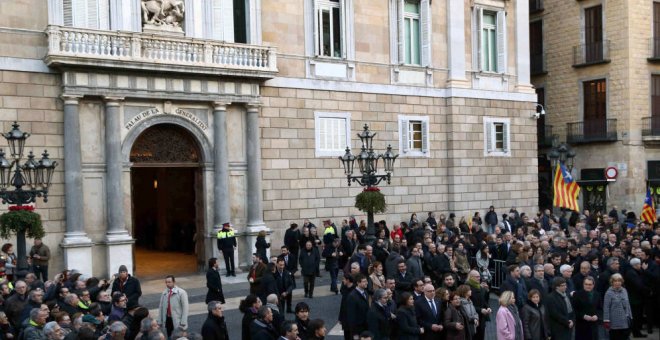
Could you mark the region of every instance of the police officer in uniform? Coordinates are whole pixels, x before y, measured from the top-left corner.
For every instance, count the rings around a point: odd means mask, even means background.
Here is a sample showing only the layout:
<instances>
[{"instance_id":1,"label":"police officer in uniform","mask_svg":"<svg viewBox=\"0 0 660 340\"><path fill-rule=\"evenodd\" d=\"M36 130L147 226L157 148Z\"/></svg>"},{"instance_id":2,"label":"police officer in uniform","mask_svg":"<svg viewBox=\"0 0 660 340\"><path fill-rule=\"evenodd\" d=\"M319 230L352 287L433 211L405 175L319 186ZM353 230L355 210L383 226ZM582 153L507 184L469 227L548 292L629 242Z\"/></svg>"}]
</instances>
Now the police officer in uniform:
<instances>
[{"instance_id":1,"label":"police officer in uniform","mask_svg":"<svg viewBox=\"0 0 660 340\"><path fill-rule=\"evenodd\" d=\"M222 225L222 229L218 231L217 236L217 243L218 249L222 252L224 259L227 273L227 277L231 276L235 276L234 253L237 244L234 231L231 227L231 224L228 222Z\"/></svg>"}]
</instances>

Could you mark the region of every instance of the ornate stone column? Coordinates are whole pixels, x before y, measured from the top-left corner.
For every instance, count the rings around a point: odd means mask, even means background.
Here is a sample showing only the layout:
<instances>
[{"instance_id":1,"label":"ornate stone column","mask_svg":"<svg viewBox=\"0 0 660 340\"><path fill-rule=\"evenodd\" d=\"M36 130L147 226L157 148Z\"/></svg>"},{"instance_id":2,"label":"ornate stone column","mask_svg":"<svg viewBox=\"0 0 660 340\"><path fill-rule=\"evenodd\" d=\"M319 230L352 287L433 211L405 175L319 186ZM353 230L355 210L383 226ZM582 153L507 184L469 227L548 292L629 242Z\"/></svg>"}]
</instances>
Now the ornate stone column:
<instances>
[{"instance_id":1,"label":"ornate stone column","mask_svg":"<svg viewBox=\"0 0 660 340\"><path fill-rule=\"evenodd\" d=\"M214 228L219 229L224 222L229 222L231 218L230 213L230 204L227 195L229 191L228 149L226 119L226 114L227 106L231 103L221 102L214 102L213 118L214 124L214 210Z\"/></svg>"},{"instance_id":2,"label":"ornate stone column","mask_svg":"<svg viewBox=\"0 0 660 340\"><path fill-rule=\"evenodd\" d=\"M248 264L251 262L251 254L256 251L255 244L257 233L262 230L270 231L263 220L262 195L263 197L261 183L262 179L260 139L259 116L259 104L247 104L247 129L246 133L247 171L247 227L245 231L246 237L246 249L251 250L243 254Z\"/></svg>"},{"instance_id":3,"label":"ornate stone column","mask_svg":"<svg viewBox=\"0 0 660 340\"><path fill-rule=\"evenodd\" d=\"M64 260L66 268L79 270L86 275L92 275L92 243L85 231L83 222L84 210L82 178L81 134L79 116L79 102L82 96L66 95L61 96L64 102L64 169L66 229L61 245L64 253Z\"/></svg>"},{"instance_id":4,"label":"ornate stone column","mask_svg":"<svg viewBox=\"0 0 660 340\"><path fill-rule=\"evenodd\" d=\"M106 236L107 264L108 274L115 273L120 265L126 265L129 273L133 273L132 245L133 241L126 229L124 211L124 195L122 182L123 170L121 147L121 103L124 98L114 97L105 97L105 158L106 174L105 178L106 198Z\"/></svg>"}]
</instances>

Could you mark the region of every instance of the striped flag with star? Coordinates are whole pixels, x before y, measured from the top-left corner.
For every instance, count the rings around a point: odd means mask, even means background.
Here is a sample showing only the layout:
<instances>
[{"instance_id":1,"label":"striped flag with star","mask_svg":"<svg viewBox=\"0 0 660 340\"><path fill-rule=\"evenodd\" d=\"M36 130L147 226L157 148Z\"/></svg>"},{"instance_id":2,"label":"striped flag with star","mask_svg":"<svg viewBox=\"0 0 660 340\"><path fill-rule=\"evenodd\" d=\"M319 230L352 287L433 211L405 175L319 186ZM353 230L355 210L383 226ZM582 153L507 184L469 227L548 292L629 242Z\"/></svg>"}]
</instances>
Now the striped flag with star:
<instances>
[{"instance_id":1,"label":"striped flag with star","mask_svg":"<svg viewBox=\"0 0 660 340\"><path fill-rule=\"evenodd\" d=\"M647 188L647 192L640 217L641 217L641 220L649 224L652 224L657 221L656 211L654 201L649 188Z\"/></svg>"},{"instance_id":2,"label":"striped flag with star","mask_svg":"<svg viewBox=\"0 0 660 340\"><path fill-rule=\"evenodd\" d=\"M553 185L554 193L554 198L553 202L554 206L560 207L579 212L577 197L578 197L580 191L580 187L574 180L572 176L563 163L560 162L557 166Z\"/></svg>"}]
</instances>

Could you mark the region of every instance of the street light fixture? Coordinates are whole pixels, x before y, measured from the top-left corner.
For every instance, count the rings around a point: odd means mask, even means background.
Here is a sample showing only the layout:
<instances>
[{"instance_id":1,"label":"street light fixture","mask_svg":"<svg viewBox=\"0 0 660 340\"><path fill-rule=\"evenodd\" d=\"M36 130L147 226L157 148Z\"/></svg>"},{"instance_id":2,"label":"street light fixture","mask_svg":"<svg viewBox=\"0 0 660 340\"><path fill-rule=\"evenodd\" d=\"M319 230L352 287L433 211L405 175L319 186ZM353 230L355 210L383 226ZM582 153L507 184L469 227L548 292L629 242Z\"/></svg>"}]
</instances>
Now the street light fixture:
<instances>
[{"instance_id":1,"label":"street light fixture","mask_svg":"<svg viewBox=\"0 0 660 340\"><path fill-rule=\"evenodd\" d=\"M48 192L54 171L58 163L48 158L49 154L45 149L40 160L36 160L34 154L30 151L26 162L22 165L20 164L26 140L31 134L20 131L18 122L14 122L12 130L2 136L8 141L12 161L6 159L4 151L0 149L0 198L3 204L13 204L19 206L36 202L37 197L43 197L44 202L48 202ZM18 230L17 235L17 274L25 272L27 268L25 230ZM23 187L29 188L25 191Z\"/></svg>"},{"instance_id":2,"label":"street light fixture","mask_svg":"<svg viewBox=\"0 0 660 340\"><path fill-rule=\"evenodd\" d=\"M370 131L368 125L365 124L362 132L357 134L360 139L362 144L360 153L355 157L351 152L350 147L347 146L346 153L338 158L342 163L349 187L353 181L364 187L369 188L377 185L384 179L389 185L393 171L395 161L398 155L393 153L391 145L388 145L386 152L383 154L377 154L373 148L373 139L376 134ZM375 238L374 219L373 212L367 212L368 221L367 230L367 240L371 241ZM379 158L383 160L384 169L385 174L378 174L378 164ZM354 169L354 163L357 161L360 173L357 175L353 175Z\"/></svg>"},{"instance_id":3,"label":"street light fixture","mask_svg":"<svg viewBox=\"0 0 660 340\"><path fill-rule=\"evenodd\" d=\"M553 136L553 146L549 153L548 153L547 157L551 162L553 168L555 168L558 162L565 164L569 172L573 170L574 160L576 153L570 146L565 143L559 143L557 136Z\"/></svg>"}]
</instances>

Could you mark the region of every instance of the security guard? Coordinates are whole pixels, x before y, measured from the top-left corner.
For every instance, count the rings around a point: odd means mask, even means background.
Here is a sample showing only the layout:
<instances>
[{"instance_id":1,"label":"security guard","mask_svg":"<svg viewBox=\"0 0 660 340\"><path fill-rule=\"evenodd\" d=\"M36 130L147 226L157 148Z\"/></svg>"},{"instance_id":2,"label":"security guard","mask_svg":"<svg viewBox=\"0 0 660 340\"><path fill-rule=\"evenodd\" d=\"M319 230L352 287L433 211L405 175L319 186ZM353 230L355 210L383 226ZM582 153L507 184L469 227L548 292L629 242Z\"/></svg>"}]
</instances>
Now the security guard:
<instances>
[{"instance_id":1,"label":"security guard","mask_svg":"<svg viewBox=\"0 0 660 340\"><path fill-rule=\"evenodd\" d=\"M237 244L234 230L231 228L231 224L229 222L222 224L222 229L218 231L217 236L217 244L218 248L222 253L225 261L227 277L231 276L235 276L234 253Z\"/></svg>"}]
</instances>

